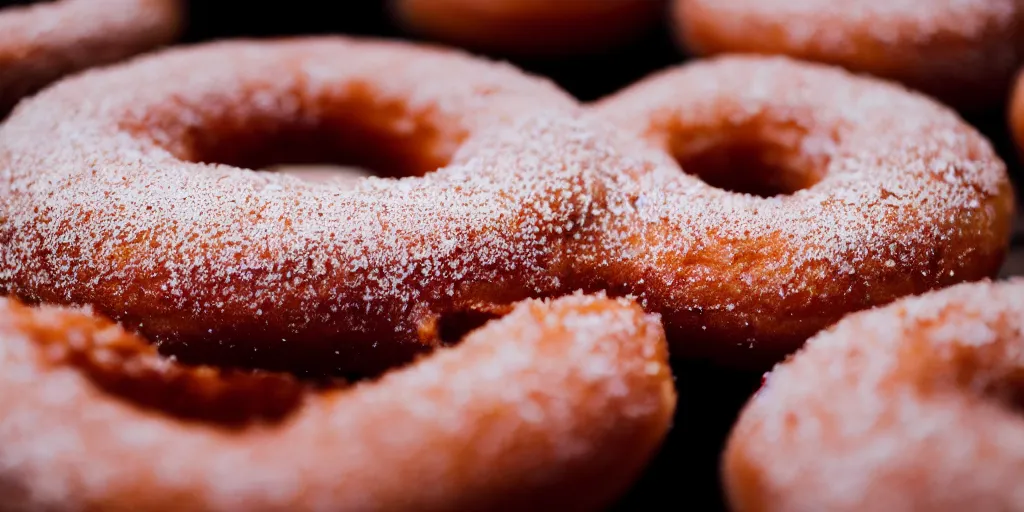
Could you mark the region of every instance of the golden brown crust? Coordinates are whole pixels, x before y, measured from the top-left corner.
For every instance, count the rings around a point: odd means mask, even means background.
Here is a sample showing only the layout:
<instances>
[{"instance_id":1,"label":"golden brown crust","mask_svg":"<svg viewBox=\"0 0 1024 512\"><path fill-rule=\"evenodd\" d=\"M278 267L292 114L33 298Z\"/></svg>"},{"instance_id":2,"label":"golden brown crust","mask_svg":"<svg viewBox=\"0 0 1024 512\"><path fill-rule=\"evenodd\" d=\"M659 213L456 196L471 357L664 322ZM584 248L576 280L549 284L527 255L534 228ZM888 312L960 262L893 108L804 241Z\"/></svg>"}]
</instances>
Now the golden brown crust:
<instances>
[{"instance_id":1,"label":"golden brown crust","mask_svg":"<svg viewBox=\"0 0 1024 512\"><path fill-rule=\"evenodd\" d=\"M921 0L868 1L862 0L674 0L673 13L679 39L688 49L702 55L738 53L780 54L842 66L857 72L864 72L899 81L933 95L959 108L974 110L1000 105L1004 101L1016 69L1024 60L1024 5L1018 0L967 0L952 2Z\"/></svg>"},{"instance_id":2,"label":"golden brown crust","mask_svg":"<svg viewBox=\"0 0 1024 512\"><path fill-rule=\"evenodd\" d=\"M51 307L31 308L0 298L0 499L7 510L529 510L599 509L626 489L661 442L671 420L675 399L664 334L657 320L628 301L576 295L550 302L530 301L515 306L510 314L471 333L457 347L445 348L371 382L318 391L287 376L182 366L157 355L147 343L87 311Z\"/></svg>"},{"instance_id":3,"label":"golden brown crust","mask_svg":"<svg viewBox=\"0 0 1024 512\"><path fill-rule=\"evenodd\" d=\"M664 7L663 0L391 0L390 8L400 23L415 32L450 43L479 50L522 56L544 56L596 52L638 36L660 20Z\"/></svg>"},{"instance_id":4,"label":"golden brown crust","mask_svg":"<svg viewBox=\"0 0 1024 512\"><path fill-rule=\"evenodd\" d=\"M1014 197L1005 167L987 140L951 111L926 98L878 80L856 77L839 69L776 57L722 57L663 71L591 106L592 114L643 137L652 152L647 170L637 165L635 180L622 179L615 187L629 197L619 224L606 226L594 268L617 293L634 293L648 310L661 313L676 353L711 355L726 362L773 361L798 347L805 339L847 313L885 303L902 296L996 275L1008 247ZM782 194L765 198L712 187L687 171L726 186L745 181L766 186ZM717 167L712 160L723 155L734 158Z\"/></svg>"},{"instance_id":5,"label":"golden brown crust","mask_svg":"<svg viewBox=\"0 0 1024 512\"><path fill-rule=\"evenodd\" d=\"M179 0L60 0L38 5L0 9L0 118L4 117L20 99L65 75L91 67L111 63L171 42L179 34L183 21L183 8Z\"/></svg>"},{"instance_id":6,"label":"golden brown crust","mask_svg":"<svg viewBox=\"0 0 1024 512\"><path fill-rule=\"evenodd\" d=\"M890 306L852 315L811 339L800 352L774 369L763 387L745 407L731 435L724 457L724 476L731 506L738 512L885 510L890 511L1022 510L1024 501L1018 487L1024 468L1024 424L1020 418L1024 384L1024 280L1006 282L965 284L896 302Z\"/></svg>"}]
</instances>

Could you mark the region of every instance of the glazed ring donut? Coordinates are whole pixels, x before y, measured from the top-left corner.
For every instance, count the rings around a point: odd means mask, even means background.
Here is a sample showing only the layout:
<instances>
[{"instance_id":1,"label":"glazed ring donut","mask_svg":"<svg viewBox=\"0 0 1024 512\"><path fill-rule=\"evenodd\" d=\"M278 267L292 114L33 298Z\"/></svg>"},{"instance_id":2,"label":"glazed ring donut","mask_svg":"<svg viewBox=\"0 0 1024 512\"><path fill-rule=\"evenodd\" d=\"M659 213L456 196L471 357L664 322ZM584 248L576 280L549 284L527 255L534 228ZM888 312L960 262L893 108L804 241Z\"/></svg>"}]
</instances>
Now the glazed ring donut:
<instances>
[{"instance_id":1,"label":"glazed ring donut","mask_svg":"<svg viewBox=\"0 0 1024 512\"><path fill-rule=\"evenodd\" d=\"M526 75L511 66L474 59L462 53L394 43L328 37L266 42L238 41L171 50L62 81L20 107L0 130L0 285L27 302L91 305L185 360L280 369L295 367L367 374L442 342L446 332L494 313L523 298L565 293L561 278L573 225L591 200L584 170L596 166L602 148L576 132L587 124L569 117L579 105L550 82ZM291 176L199 162L217 162L258 169L276 162L330 161L347 157L389 176L413 176L402 180L369 178L353 189L312 183Z\"/></svg>"},{"instance_id":2,"label":"glazed ring donut","mask_svg":"<svg viewBox=\"0 0 1024 512\"><path fill-rule=\"evenodd\" d=\"M662 0L411 0L390 0L390 10L401 25L414 32L456 45L480 50L520 56L549 56L598 52L637 37L661 19L664 6Z\"/></svg>"},{"instance_id":3,"label":"glazed ring donut","mask_svg":"<svg viewBox=\"0 0 1024 512\"><path fill-rule=\"evenodd\" d=\"M183 15L179 0L60 0L39 5L11 7L0 10L0 120L4 117L22 97L35 92L60 77L89 67L111 63L170 42L179 34Z\"/></svg>"},{"instance_id":4,"label":"glazed ring donut","mask_svg":"<svg viewBox=\"0 0 1024 512\"><path fill-rule=\"evenodd\" d=\"M903 82L963 109L982 109L1003 104L1017 66L1024 62L1024 4L1017 0L982 0L951 2L924 0L879 1L875 0L674 0L673 11L679 40L690 50L701 55L736 53L780 54L842 66L857 72L864 72Z\"/></svg>"},{"instance_id":5,"label":"glazed ring donut","mask_svg":"<svg viewBox=\"0 0 1024 512\"><path fill-rule=\"evenodd\" d=\"M624 492L660 443L670 423L676 399L661 325L632 302L589 296L571 296L551 302L530 301L468 335L459 346L441 350L373 382L317 391L285 374L250 373L206 367L185 367L162 358L144 341L84 311L47 307L33 309L0 298L0 498L6 507L21 510L522 510L596 510Z\"/></svg>"},{"instance_id":6,"label":"glazed ring donut","mask_svg":"<svg viewBox=\"0 0 1024 512\"><path fill-rule=\"evenodd\" d=\"M617 210L636 213L611 216L598 252L581 263L598 268L598 279L616 294L635 294L649 311L661 313L671 342L679 354L709 355L728 363L776 360L846 313L890 302L896 298L996 274L1007 250L1014 198L1005 167L986 140L951 111L926 98L875 79L856 77L840 69L775 57L736 57L705 60L659 73L591 106L593 114L642 137L653 151L647 171L640 166L614 186L626 196ZM761 196L733 191L757 191Z\"/></svg>"},{"instance_id":7,"label":"glazed ring donut","mask_svg":"<svg viewBox=\"0 0 1024 512\"><path fill-rule=\"evenodd\" d=\"M1019 484L1024 466L1024 425L1020 417L1024 363L1024 279L1007 282L966 284L900 301L884 308L852 315L809 341L803 350L771 372L760 392L746 405L730 437L724 457L724 475L729 501L735 511L827 510L831 511L878 510L897 511L1022 510L1024 503Z\"/></svg>"}]
</instances>

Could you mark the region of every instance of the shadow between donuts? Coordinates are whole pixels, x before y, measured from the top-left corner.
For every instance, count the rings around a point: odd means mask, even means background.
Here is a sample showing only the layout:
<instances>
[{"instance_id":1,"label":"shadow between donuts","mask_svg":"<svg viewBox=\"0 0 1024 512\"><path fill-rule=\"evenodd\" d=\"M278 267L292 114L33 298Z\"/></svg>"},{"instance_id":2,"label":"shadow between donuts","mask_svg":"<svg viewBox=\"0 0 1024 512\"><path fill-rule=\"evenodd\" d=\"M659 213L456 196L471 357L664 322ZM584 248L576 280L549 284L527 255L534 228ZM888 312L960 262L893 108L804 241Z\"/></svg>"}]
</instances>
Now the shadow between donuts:
<instances>
[{"instance_id":1,"label":"shadow between donuts","mask_svg":"<svg viewBox=\"0 0 1024 512\"><path fill-rule=\"evenodd\" d=\"M183 420L231 430L241 430L254 425L274 425L285 421L301 407L310 395L330 396L344 391L359 383L370 383L386 373L400 371L413 361L398 360L375 375L350 375L346 378L298 371L272 371L206 364L202 361L183 363L176 358L161 356L154 347L133 338L125 338L114 344L61 347L53 353L60 356L51 357L52 364L62 364L77 368L100 389L142 408ZM446 347L454 347L465 337L501 315L482 316L470 314L446 316L439 333ZM421 354L418 359L430 358L432 351ZM54 333L52 339L59 339L61 335Z\"/></svg>"},{"instance_id":2,"label":"shadow between donuts","mask_svg":"<svg viewBox=\"0 0 1024 512\"><path fill-rule=\"evenodd\" d=\"M801 151L798 142L807 139L806 130L798 126L767 122L754 121L719 133L701 133L697 130L673 129L668 144L668 150L684 173L697 177L710 186L730 192L753 195L763 198L790 195L800 190L809 189L823 178L828 160L828 155L808 155Z\"/></svg>"}]
</instances>

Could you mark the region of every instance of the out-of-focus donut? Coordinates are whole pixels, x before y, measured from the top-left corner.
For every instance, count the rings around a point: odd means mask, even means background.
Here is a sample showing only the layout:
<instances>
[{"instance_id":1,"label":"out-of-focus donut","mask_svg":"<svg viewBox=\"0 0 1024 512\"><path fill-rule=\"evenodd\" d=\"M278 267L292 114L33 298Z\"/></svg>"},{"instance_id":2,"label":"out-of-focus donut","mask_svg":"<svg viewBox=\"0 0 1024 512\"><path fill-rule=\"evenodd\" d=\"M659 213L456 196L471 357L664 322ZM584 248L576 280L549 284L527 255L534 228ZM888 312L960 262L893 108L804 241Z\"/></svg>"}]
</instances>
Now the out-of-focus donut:
<instances>
[{"instance_id":1,"label":"out-of-focus donut","mask_svg":"<svg viewBox=\"0 0 1024 512\"><path fill-rule=\"evenodd\" d=\"M1024 60L1024 4L1018 0L978 0L943 2L928 0L675 0L673 11L680 41L690 50L702 56L730 52L778 54L843 66L849 69L900 81L960 108L974 110L1003 104L1016 69Z\"/></svg>"},{"instance_id":2,"label":"out-of-focus donut","mask_svg":"<svg viewBox=\"0 0 1024 512\"><path fill-rule=\"evenodd\" d=\"M1011 94L1008 110L1008 118L1011 135L1018 151L1018 155L1024 162L1024 72L1021 72L1018 76L1014 87Z\"/></svg>"},{"instance_id":3,"label":"out-of-focus donut","mask_svg":"<svg viewBox=\"0 0 1024 512\"><path fill-rule=\"evenodd\" d=\"M230 371L207 366L186 367L158 356L149 344L88 312L51 307L31 308L0 298L0 502L12 510L532 510L599 509L624 491L659 445L671 420L676 399L661 325L632 302L589 296L571 296L551 302L530 301L517 305L510 314L469 334L459 346L443 349L376 380L341 389L315 390L287 375Z\"/></svg>"},{"instance_id":4,"label":"out-of-focus donut","mask_svg":"<svg viewBox=\"0 0 1024 512\"><path fill-rule=\"evenodd\" d=\"M665 3L661 0L391 0L390 7L397 20L410 30L438 40L478 50L520 56L547 56L598 52L638 36L661 20Z\"/></svg>"},{"instance_id":5,"label":"out-of-focus donut","mask_svg":"<svg viewBox=\"0 0 1024 512\"><path fill-rule=\"evenodd\" d=\"M20 99L63 76L89 67L111 63L170 42L178 35L183 19L183 9L179 0L60 0L36 5L11 7L0 10L0 118L4 117Z\"/></svg>"},{"instance_id":6,"label":"out-of-focus donut","mask_svg":"<svg viewBox=\"0 0 1024 512\"><path fill-rule=\"evenodd\" d=\"M1005 166L987 140L950 110L925 97L879 80L854 76L840 69L777 57L734 57L712 59L661 72L591 106L593 114L642 137L654 155L610 186L626 196L607 226L598 228L605 237L590 258L581 258L582 264L597 269L593 276L617 294L634 294L648 310L662 314L670 341L679 354L711 355L725 362L775 361L845 314L936 288L996 275L1006 254L1013 214L1013 193Z\"/></svg>"},{"instance_id":7,"label":"out-of-focus donut","mask_svg":"<svg viewBox=\"0 0 1024 512\"><path fill-rule=\"evenodd\" d=\"M1024 473L1024 427L1020 409L1024 392L1024 279L1009 282L965 284L897 302L887 307L855 314L809 340L805 348L771 372L760 392L746 405L731 435L724 457L724 477L732 510L772 512L818 510L840 511L869 510L902 511L1023 510L1024 498L1019 483Z\"/></svg>"}]
</instances>

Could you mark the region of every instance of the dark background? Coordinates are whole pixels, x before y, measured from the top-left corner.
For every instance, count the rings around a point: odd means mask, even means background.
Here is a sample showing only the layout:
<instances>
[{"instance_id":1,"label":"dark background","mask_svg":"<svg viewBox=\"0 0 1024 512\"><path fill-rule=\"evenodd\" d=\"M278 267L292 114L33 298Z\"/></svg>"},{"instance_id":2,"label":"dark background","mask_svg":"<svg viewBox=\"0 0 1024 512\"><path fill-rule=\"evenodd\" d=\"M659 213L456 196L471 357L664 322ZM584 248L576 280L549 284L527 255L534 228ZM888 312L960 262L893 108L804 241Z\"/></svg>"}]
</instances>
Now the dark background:
<instances>
[{"instance_id":1,"label":"dark background","mask_svg":"<svg viewBox=\"0 0 1024 512\"><path fill-rule=\"evenodd\" d=\"M761 372L742 372L724 369L698 361L675 361L673 365L680 394L680 401L673 430L661 453L641 480L617 508L622 510L645 509L664 509L716 510L722 508L718 478L718 459L728 430L744 401L760 384ZM193 43L217 39L247 37L263 38L304 34L339 34L415 39L394 26L382 0L305 0L250 2L219 0L190 0L188 26L181 42ZM655 70L682 62L688 58L673 43L667 22L640 39L605 53L557 59L508 59L528 71L548 76L582 100L591 100L613 92ZM1005 109L971 115L968 120L990 138L1007 161L1015 178L1019 175L1017 161L1006 130ZM23 0L0 0L0 6L28 2Z\"/></svg>"}]
</instances>

